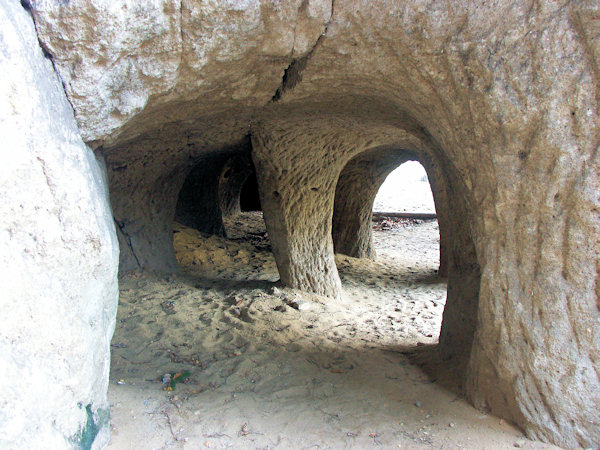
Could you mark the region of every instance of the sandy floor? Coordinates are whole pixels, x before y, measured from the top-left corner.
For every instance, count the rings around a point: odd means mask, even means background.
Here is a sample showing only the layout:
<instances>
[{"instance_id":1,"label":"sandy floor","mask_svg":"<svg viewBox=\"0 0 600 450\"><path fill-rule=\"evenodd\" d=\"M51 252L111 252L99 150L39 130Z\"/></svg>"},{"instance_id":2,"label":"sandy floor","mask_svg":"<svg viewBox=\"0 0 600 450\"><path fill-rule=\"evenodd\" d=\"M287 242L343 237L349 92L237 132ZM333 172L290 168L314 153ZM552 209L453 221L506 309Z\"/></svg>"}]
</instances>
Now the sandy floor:
<instances>
[{"instance_id":1,"label":"sandy floor","mask_svg":"<svg viewBox=\"0 0 600 450\"><path fill-rule=\"evenodd\" d=\"M379 261L373 262L338 256L337 261L345 292L343 300L335 301L275 286L278 276L260 213L246 213L226 224L230 239L205 236L178 225L174 242L183 272L179 276L144 273L132 274L121 279L121 297L113 346L110 388L112 435L110 449L187 448L232 448L236 449L383 448L552 448L525 439L519 431L498 418L478 412L455 394L434 383L402 353L411 347L437 342L445 298L445 281L437 277L438 237L436 222L410 224L375 233ZM169 391L162 381L165 374L190 371L190 377Z\"/></svg>"}]
</instances>

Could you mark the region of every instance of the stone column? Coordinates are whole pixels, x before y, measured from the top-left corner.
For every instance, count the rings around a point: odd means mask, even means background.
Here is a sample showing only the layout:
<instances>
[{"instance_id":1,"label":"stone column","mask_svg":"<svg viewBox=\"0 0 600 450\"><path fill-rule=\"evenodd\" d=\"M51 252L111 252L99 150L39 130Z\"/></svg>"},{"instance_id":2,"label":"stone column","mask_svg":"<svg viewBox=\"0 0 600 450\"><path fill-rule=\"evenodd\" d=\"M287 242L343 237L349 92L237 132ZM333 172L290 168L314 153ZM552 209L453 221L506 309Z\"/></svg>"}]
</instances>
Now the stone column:
<instances>
[{"instance_id":1,"label":"stone column","mask_svg":"<svg viewBox=\"0 0 600 450\"><path fill-rule=\"evenodd\" d=\"M254 171L249 153L244 153L239 155L233 156L227 160L223 168L219 177L218 195L221 212L224 217L232 216L241 213L240 197L243 186L247 179Z\"/></svg>"},{"instance_id":2,"label":"stone column","mask_svg":"<svg viewBox=\"0 0 600 450\"><path fill-rule=\"evenodd\" d=\"M600 175L597 137L566 148L555 145L547 137L555 130L548 129L535 147L526 142L509 157L498 157L496 169L498 173L495 202L486 212L485 234L482 239L483 259L477 329L470 358L466 392L476 406L519 424L530 438L554 442L567 448L598 445L600 438L598 406L600 402L600 261L599 257L600 243ZM592 123L599 124L598 115L576 118L580 130L593 130ZM560 128L560 138L579 135L564 133Z\"/></svg>"},{"instance_id":3,"label":"stone column","mask_svg":"<svg viewBox=\"0 0 600 450\"><path fill-rule=\"evenodd\" d=\"M339 158L331 152L327 154L322 141L307 139L299 128L298 135L272 135L264 132L254 133L252 139L253 149L252 156L255 164L265 222L282 283L288 286L332 297L338 297L341 293L341 283L335 263L331 233L331 224L336 182L340 168Z\"/></svg>"},{"instance_id":4,"label":"stone column","mask_svg":"<svg viewBox=\"0 0 600 450\"><path fill-rule=\"evenodd\" d=\"M420 154L419 161L425 169L428 176L430 186L434 200L439 231L439 262L438 275L442 277L447 277L449 273L450 253L450 247L452 239L450 230L452 226L451 221L451 213L453 206L449 199L448 187L449 183L447 179L448 175L441 167L439 163L430 154Z\"/></svg>"}]
</instances>

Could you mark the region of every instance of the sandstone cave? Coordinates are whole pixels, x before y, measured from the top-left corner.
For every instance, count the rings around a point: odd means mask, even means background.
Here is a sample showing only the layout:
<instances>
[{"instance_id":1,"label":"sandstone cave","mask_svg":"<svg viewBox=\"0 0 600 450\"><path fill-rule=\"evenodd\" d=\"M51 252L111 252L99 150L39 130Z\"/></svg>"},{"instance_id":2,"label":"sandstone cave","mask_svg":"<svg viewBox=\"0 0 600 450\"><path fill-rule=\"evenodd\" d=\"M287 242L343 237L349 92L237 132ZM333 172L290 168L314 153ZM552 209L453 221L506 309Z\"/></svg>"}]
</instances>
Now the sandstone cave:
<instances>
[{"instance_id":1,"label":"sandstone cave","mask_svg":"<svg viewBox=\"0 0 600 450\"><path fill-rule=\"evenodd\" d=\"M0 129L5 140L2 154L3 284L0 361L10 381L0 396L0 446L8 448L139 448L140 443L174 448L441 447L591 448L600 445L600 164L600 5L592 0L566 2L501 0L497 2L367 1L348 2L317 0L218 2L163 0L147 3L9 1L0 4L2 61ZM437 224L398 230L402 238L434 242L421 264L374 253L392 238L372 230L372 201L386 176L405 161L418 161L426 170L435 202ZM415 310L438 320L439 338Z\"/></svg>"}]
</instances>

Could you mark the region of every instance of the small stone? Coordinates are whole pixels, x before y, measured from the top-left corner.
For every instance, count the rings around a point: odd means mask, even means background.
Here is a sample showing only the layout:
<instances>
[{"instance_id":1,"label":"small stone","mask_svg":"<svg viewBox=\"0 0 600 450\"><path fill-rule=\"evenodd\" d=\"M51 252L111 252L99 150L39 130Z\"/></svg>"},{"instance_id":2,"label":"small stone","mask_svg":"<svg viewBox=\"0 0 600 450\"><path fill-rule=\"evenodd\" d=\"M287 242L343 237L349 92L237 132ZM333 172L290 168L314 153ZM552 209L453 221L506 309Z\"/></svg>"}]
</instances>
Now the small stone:
<instances>
[{"instance_id":1,"label":"small stone","mask_svg":"<svg viewBox=\"0 0 600 450\"><path fill-rule=\"evenodd\" d=\"M311 308L311 304L309 302L303 301L299 301L298 303L297 301L298 308L296 308L300 311L305 311L310 309Z\"/></svg>"},{"instance_id":2,"label":"small stone","mask_svg":"<svg viewBox=\"0 0 600 450\"><path fill-rule=\"evenodd\" d=\"M297 310L299 310L299 305L297 301L298 300L293 299L291 300L287 300L286 303L289 306Z\"/></svg>"}]
</instances>

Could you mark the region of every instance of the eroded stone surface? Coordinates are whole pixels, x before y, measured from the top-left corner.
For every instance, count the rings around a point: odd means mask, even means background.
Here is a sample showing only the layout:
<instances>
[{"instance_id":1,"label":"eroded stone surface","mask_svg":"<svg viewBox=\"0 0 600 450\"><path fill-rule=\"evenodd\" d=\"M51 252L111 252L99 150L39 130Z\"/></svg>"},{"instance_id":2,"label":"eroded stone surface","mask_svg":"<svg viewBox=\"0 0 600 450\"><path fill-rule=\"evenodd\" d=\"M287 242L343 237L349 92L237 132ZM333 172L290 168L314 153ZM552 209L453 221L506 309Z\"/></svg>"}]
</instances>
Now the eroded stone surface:
<instances>
[{"instance_id":1,"label":"eroded stone surface","mask_svg":"<svg viewBox=\"0 0 600 450\"><path fill-rule=\"evenodd\" d=\"M0 155L0 223L0 282L2 286L0 305L0 360L4 381L0 394L0 447L5 448L100 448L108 442L108 404L106 396L110 355L109 347L114 327L118 295L117 277L118 249L108 199L105 175L90 149L82 141L70 106L50 61L44 57L38 44L32 19L18 2L1 2L0 7L0 62L3 72L0 88L0 133L3 139Z\"/></svg>"},{"instance_id":2,"label":"eroded stone surface","mask_svg":"<svg viewBox=\"0 0 600 450\"><path fill-rule=\"evenodd\" d=\"M250 154L251 146L249 142L247 150L229 159L225 164L219 178L218 188L219 206L224 217L233 216L241 212L241 196L244 185L250 176L255 176L255 170L252 163Z\"/></svg>"},{"instance_id":3,"label":"eroded stone surface","mask_svg":"<svg viewBox=\"0 0 600 450\"><path fill-rule=\"evenodd\" d=\"M375 259L375 251L373 247L372 226L372 213L374 200L380 187L391 171L403 163L415 157L402 150L378 149L362 153L348 162L340 174L336 188L332 227L333 240L335 252L358 258Z\"/></svg>"},{"instance_id":4,"label":"eroded stone surface","mask_svg":"<svg viewBox=\"0 0 600 450\"><path fill-rule=\"evenodd\" d=\"M106 145L143 134L167 122L190 119L211 109L227 110L237 108L261 107L271 99L280 83L284 70L292 60L308 53L322 33L331 15L331 2L322 0L273 2L245 1L221 2L215 1L161 0L142 5L113 2L109 0L73 0L67 6L59 3L31 0L42 42L58 65L86 141L99 141ZM141 112L144 117L124 132L123 127ZM187 104L185 109L178 106L183 101Z\"/></svg>"},{"instance_id":5,"label":"eroded stone surface","mask_svg":"<svg viewBox=\"0 0 600 450\"><path fill-rule=\"evenodd\" d=\"M426 143L432 166L430 182L443 177L448 207L441 238L448 243L448 300L440 344L443 354L463 361L467 395L475 404L518 423L530 436L569 447L599 445L599 308L600 232L599 116L600 6L592 0L573 2L458 2L369 0L346 2L156 2L141 9L103 1L62 3L32 2L40 39L51 54L62 77L84 138L101 148L108 161L112 206L131 250L128 261L147 267L173 268L171 226L177 195L187 173L206 152L221 151L251 133L265 216L284 283L335 296L340 292L329 235L337 177L347 162L360 153L381 146L396 146L423 153L405 138L409 134Z\"/></svg>"}]
</instances>

